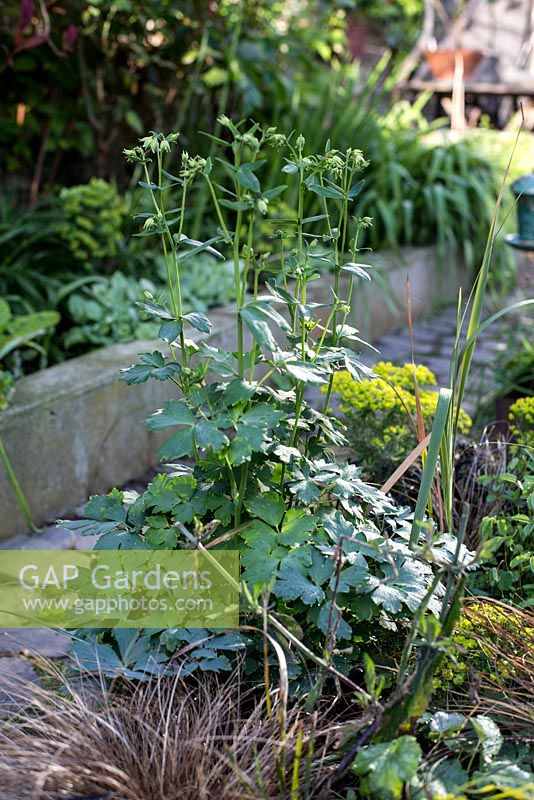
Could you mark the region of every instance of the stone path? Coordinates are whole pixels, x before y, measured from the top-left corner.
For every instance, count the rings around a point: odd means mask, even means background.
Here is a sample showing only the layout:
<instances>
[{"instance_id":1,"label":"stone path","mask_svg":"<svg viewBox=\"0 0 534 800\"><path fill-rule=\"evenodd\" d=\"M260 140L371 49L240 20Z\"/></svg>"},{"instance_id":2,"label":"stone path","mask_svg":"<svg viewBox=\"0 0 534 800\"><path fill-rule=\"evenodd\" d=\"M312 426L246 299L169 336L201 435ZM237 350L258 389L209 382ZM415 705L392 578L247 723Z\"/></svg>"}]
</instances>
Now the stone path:
<instances>
[{"instance_id":1,"label":"stone path","mask_svg":"<svg viewBox=\"0 0 534 800\"><path fill-rule=\"evenodd\" d=\"M423 364L436 375L438 387L447 387L449 380L450 363L455 341L457 306L449 306L433 317L416 321L413 326L414 358L416 364ZM484 330L479 337L475 350L464 405L465 410L472 415L483 398L487 396L493 386L493 372L497 355L507 347L507 336L504 323L499 320ZM397 329L372 342L378 353L369 348L363 348L361 359L368 367L380 361L390 361L397 364L411 363L410 343L408 331L406 327ZM307 401L318 407L322 407L323 398L318 387L311 387L306 393ZM335 397L331 405L335 408Z\"/></svg>"},{"instance_id":2,"label":"stone path","mask_svg":"<svg viewBox=\"0 0 534 800\"><path fill-rule=\"evenodd\" d=\"M29 657L37 655L49 658L64 658L67 654L70 642L69 635L58 631L43 629L0 629L0 675L5 672L8 676L13 673L17 661L21 662L20 667L23 672L28 663L23 659L18 657L22 655ZM81 549L92 549L97 537L82 537L57 526L49 526L39 534L22 534L11 538L0 543L0 560L1 550L10 549L52 550ZM0 682L0 707L3 703L2 685Z\"/></svg>"},{"instance_id":3,"label":"stone path","mask_svg":"<svg viewBox=\"0 0 534 800\"><path fill-rule=\"evenodd\" d=\"M438 387L448 386L450 363L455 341L457 308L451 305L436 316L416 322L413 327L414 355L415 363L424 365L436 375ZM479 337L475 350L465 403L466 411L473 413L478 403L492 387L492 378L496 355L505 347L505 338L502 334L502 329L496 325L487 328ZM401 328L383 336L373 344L379 351L379 356L368 350L362 355L366 364L371 365L379 360L402 364L411 362L410 342L407 330Z\"/></svg>"}]
</instances>

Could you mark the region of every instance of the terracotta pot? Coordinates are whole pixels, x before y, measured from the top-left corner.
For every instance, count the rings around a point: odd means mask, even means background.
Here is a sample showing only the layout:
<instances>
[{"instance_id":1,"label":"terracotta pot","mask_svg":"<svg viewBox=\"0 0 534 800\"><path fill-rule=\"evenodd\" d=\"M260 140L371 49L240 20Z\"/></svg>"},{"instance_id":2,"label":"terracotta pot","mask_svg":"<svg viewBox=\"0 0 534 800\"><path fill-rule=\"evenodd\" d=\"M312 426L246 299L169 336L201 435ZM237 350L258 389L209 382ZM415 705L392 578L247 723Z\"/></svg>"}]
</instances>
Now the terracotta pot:
<instances>
[{"instance_id":1,"label":"terracotta pot","mask_svg":"<svg viewBox=\"0 0 534 800\"><path fill-rule=\"evenodd\" d=\"M452 79L454 75L456 58L459 54L463 57L464 67L464 78L469 78L472 74L482 59L483 55L482 51L477 50L457 48L458 49L440 49L433 51L427 50L423 52L424 57L430 68L434 78L439 79Z\"/></svg>"}]
</instances>

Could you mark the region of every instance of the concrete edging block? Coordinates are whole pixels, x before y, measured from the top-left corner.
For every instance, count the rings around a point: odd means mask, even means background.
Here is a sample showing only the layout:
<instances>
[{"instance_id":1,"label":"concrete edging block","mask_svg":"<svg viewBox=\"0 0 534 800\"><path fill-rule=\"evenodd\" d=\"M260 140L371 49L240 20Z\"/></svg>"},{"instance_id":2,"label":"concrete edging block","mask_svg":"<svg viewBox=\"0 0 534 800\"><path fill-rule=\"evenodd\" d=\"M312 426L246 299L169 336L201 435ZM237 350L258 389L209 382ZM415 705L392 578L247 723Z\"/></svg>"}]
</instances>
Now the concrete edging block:
<instances>
[{"instance_id":1,"label":"concrete edging block","mask_svg":"<svg viewBox=\"0 0 534 800\"><path fill-rule=\"evenodd\" d=\"M131 387L119 381L120 370L137 361L137 354L162 348L159 341L137 342L125 345L112 345L22 378L17 384L13 400L8 409L0 414L0 435L15 473L29 504L35 523L39 525L71 512L91 494L108 491L113 485L121 485L144 474L156 461L155 452L163 436L149 432L142 421L167 400L176 396L176 387L170 382L151 381ZM0 462L0 540L26 530L26 525L4 467ZM228 344L234 327L228 316L215 310L211 316L214 326L211 335L197 336L219 346Z\"/></svg>"}]
</instances>

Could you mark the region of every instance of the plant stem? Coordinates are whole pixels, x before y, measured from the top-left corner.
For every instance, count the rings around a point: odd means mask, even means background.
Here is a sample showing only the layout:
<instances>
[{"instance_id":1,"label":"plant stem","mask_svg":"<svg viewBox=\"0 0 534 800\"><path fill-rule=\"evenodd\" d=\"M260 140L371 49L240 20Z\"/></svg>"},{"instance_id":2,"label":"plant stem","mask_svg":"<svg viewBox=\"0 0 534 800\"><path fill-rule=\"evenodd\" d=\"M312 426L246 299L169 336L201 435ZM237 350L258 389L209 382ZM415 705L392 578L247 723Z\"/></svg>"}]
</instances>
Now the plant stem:
<instances>
[{"instance_id":1,"label":"plant stem","mask_svg":"<svg viewBox=\"0 0 534 800\"><path fill-rule=\"evenodd\" d=\"M0 457L5 467L8 478L13 488L18 503L24 517L26 523L33 533L40 533L42 529L38 528L34 523L30 509L24 494L17 479L13 469L6 450L2 440L0 438Z\"/></svg>"},{"instance_id":2,"label":"plant stem","mask_svg":"<svg viewBox=\"0 0 534 800\"><path fill-rule=\"evenodd\" d=\"M250 382L254 382L255 367L257 351L257 344L255 338L252 344L252 348L250 362L250 374L249 378ZM259 286L259 270L255 268L254 275L253 298L255 302L258 298Z\"/></svg>"},{"instance_id":3,"label":"plant stem","mask_svg":"<svg viewBox=\"0 0 534 800\"><path fill-rule=\"evenodd\" d=\"M338 303L339 283L339 279L341 271L340 256L343 258L345 251L348 226L348 192L353 172L348 177L348 168L345 167L343 175L343 202L338 227L342 230L341 251L339 249L339 234L336 236L335 243L334 284L334 310L332 316L332 330L334 347L338 344L339 337L337 333L337 317L336 304ZM325 399L323 406L323 414L327 415L333 387L334 376L333 372L329 378ZM352 280L349 285L349 298L346 302L350 305L352 294ZM330 232L332 232L329 217L328 224ZM344 324L347 314L346 314L343 321Z\"/></svg>"},{"instance_id":4,"label":"plant stem","mask_svg":"<svg viewBox=\"0 0 534 800\"><path fill-rule=\"evenodd\" d=\"M217 198L213 185L209 177L210 176L205 175L206 179L214 205L219 222L224 233L226 238L227 243L231 241L231 236L221 211L220 205Z\"/></svg>"},{"instance_id":5,"label":"plant stem","mask_svg":"<svg viewBox=\"0 0 534 800\"><path fill-rule=\"evenodd\" d=\"M249 467L249 462L245 462L242 466L241 470L240 481L237 497L237 501L235 505L235 513L234 518L236 528L240 523L243 503L248 481Z\"/></svg>"},{"instance_id":6,"label":"plant stem","mask_svg":"<svg viewBox=\"0 0 534 800\"><path fill-rule=\"evenodd\" d=\"M238 365L238 374L242 380L244 373L243 330L243 322L240 312L243 305L243 298L241 294L241 278L239 254L240 236L240 230L242 222L242 211L237 211L236 229L234 236L233 248L234 270L236 293L237 323L237 343Z\"/></svg>"}]
</instances>

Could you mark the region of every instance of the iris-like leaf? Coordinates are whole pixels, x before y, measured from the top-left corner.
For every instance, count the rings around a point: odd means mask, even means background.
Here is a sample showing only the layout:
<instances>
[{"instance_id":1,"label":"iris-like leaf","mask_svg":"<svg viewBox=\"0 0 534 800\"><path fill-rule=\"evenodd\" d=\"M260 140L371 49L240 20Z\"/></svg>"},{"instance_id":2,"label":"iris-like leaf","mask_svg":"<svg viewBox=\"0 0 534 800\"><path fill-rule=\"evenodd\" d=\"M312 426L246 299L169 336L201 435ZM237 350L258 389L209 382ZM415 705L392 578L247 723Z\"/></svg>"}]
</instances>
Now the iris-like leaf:
<instances>
[{"instance_id":1,"label":"iris-like leaf","mask_svg":"<svg viewBox=\"0 0 534 800\"><path fill-rule=\"evenodd\" d=\"M140 301L137 304L147 315L156 317L162 319L175 321L174 315L162 305L150 300L146 300Z\"/></svg>"},{"instance_id":2,"label":"iris-like leaf","mask_svg":"<svg viewBox=\"0 0 534 800\"><path fill-rule=\"evenodd\" d=\"M308 189L320 197L324 198L339 199L343 199L343 195L342 190L331 187L322 186L319 184L315 184L313 183L308 185Z\"/></svg>"},{"instance_id":3,"label":"iris-like leaf","mask_svg":"<svg viewBox=\"0 0 534 800\"><path fill-rule=\"evenodd\" d=\"M353 184L348 193L348 197L351 199L355 199L360 193L365 183L364 178Z\"/></svg>"},{"instance_id":4,"label":"iris-like leaf","mask_svg":"<svg viewBox=\"0 0 534 800\"><path fill-rule=\"evenodd\" d=\"M180 261L184 261L201 252L207 252L216 257L224 261L224 256L217 250L212 245L220 240L221 236L215 236L204 242L197 240L191 239L184 234L175 234L173 237L176 242L180 244L184 244L190 246L192 249L186 252L181 252L178 254Z\"/></svg>"},{"instance_id":5,"label":"iris-like leaf","mask_svg":"<svg viewBox=\"0 0 534 800\"><path fill-rule=\"evenodd\" d=\"M298 167L296 163L288 161L284 166L281 171L286 174L296 174L298 171Z\"/></svg>"},{"instance_id":6,"label":"iris-like leaf","mask_svg":"<svg viewBox=\"0 0 534 800\"><path fill-rule=\"evenodd\" d=\"M219 200L219 204L224 207L237 211L244 211L250 208L254 207L254 200L252 199L246 201L228 200L223 198Z\"/></svg>"},{"instance_id":7,"label":"iris-like leaf","mask_svg":"<svg viewBox=\"0 0 534 800\"><path fill-rule=\"evenodd\" d=\"M183 329L183 324L182 320L171 320L163 323L160 327L158 334L160 338L170 343L174 342L179 336Z\"/></svg>"}]
</instances>

